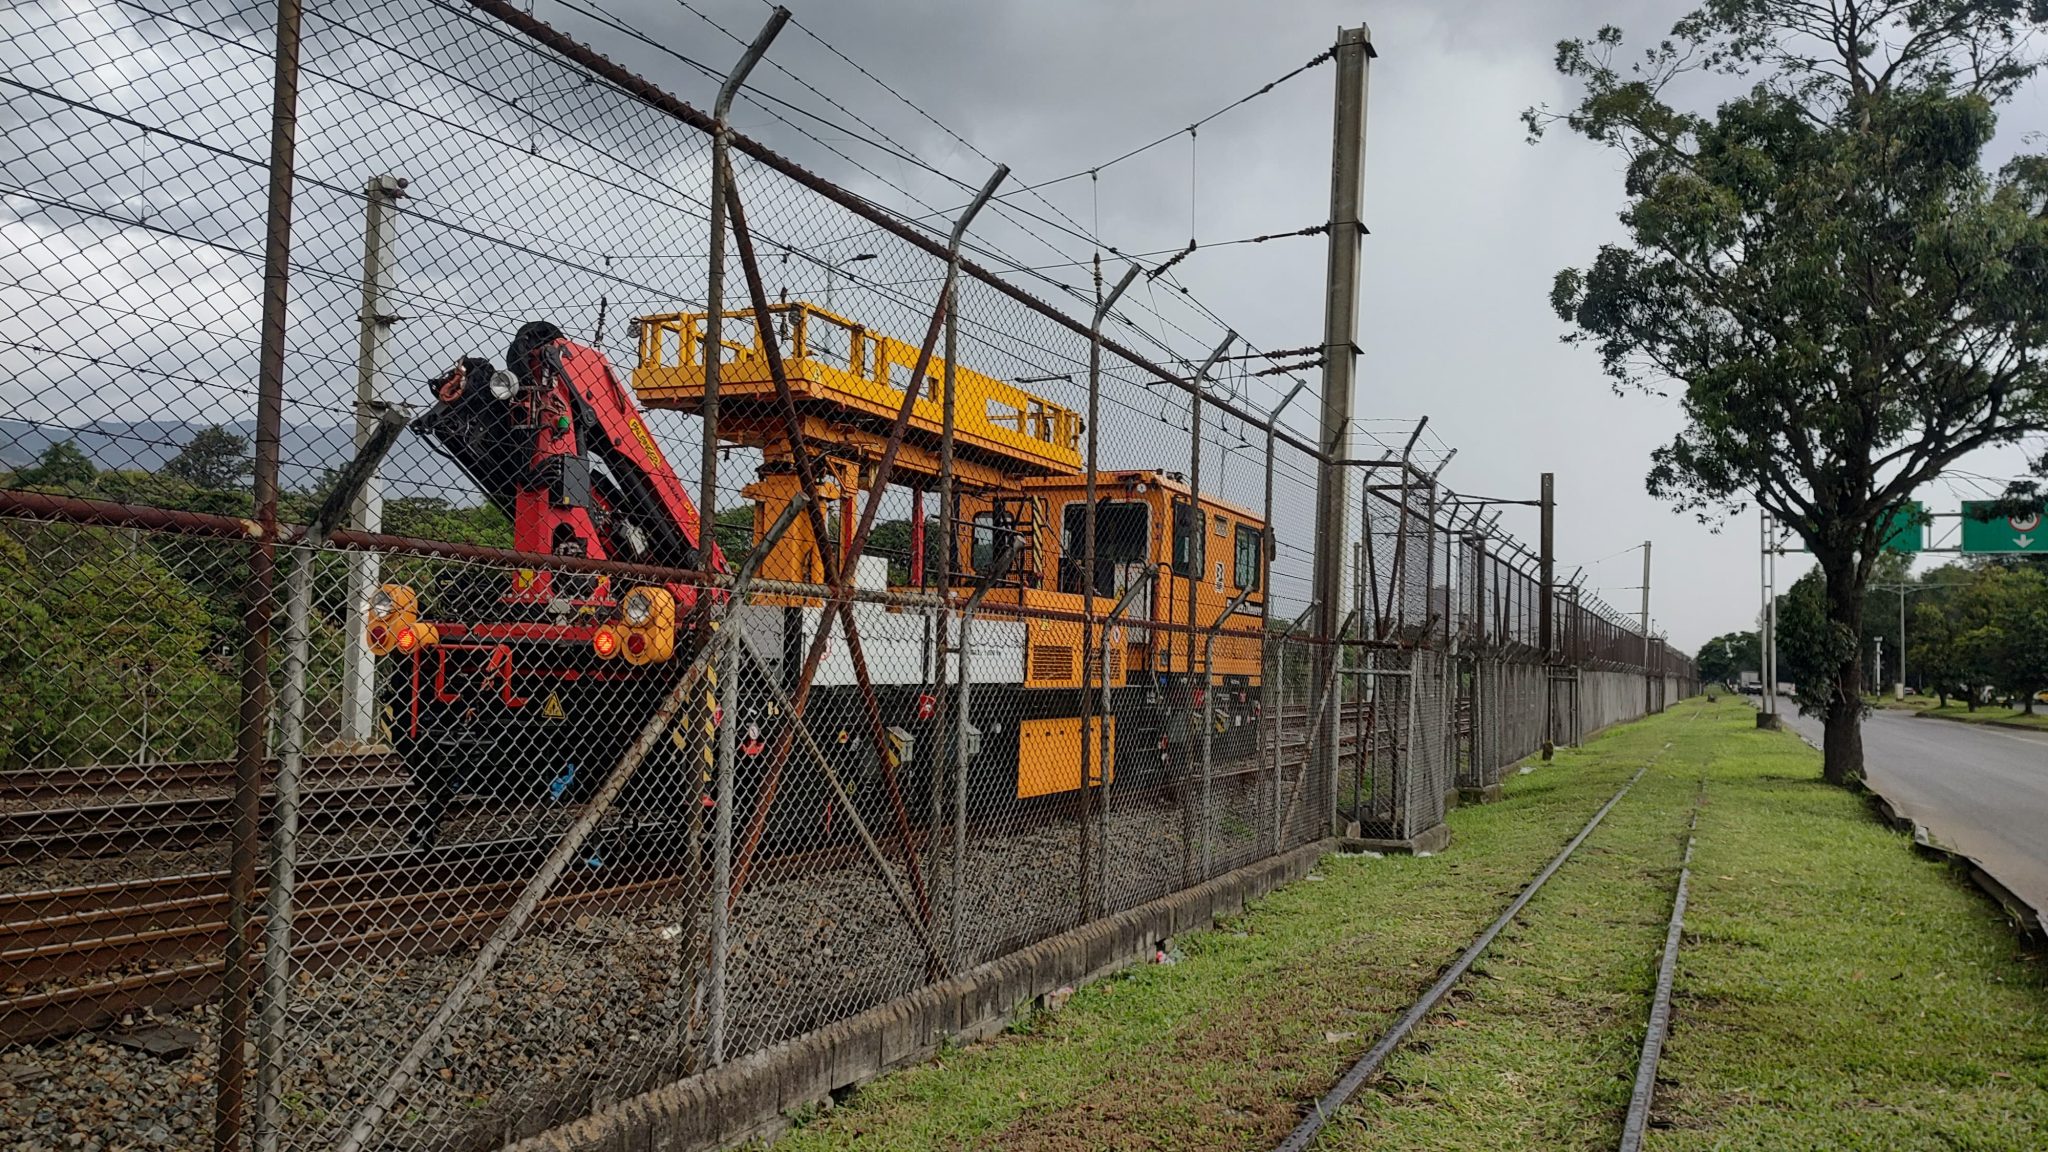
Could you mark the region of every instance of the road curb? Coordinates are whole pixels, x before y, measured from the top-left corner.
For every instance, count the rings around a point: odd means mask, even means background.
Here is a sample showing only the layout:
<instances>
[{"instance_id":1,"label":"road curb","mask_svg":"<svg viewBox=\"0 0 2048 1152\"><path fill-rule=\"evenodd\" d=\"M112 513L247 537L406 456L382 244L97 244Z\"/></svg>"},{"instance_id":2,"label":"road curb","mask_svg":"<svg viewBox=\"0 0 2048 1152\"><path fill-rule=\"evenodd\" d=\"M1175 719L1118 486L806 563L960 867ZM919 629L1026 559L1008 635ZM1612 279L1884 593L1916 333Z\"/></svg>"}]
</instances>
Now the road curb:
<instances>
[{"instance_id":1,"label":"road curb","mask_svg":"<svg viewBox=\"0 0 2048 1152\"><path fill-rule=\"evenodd\" d=\"M1910 834L1916 851L1926 856L1944 860L1960 871L1997 904L2021 936L2032 941L2047 939L2042 912L2003 884L1974 858L1942 844L1927 829L1865 780L1859 784L1859 790L1885 824L1893 829Z\"/></svg>"}]
</instances>

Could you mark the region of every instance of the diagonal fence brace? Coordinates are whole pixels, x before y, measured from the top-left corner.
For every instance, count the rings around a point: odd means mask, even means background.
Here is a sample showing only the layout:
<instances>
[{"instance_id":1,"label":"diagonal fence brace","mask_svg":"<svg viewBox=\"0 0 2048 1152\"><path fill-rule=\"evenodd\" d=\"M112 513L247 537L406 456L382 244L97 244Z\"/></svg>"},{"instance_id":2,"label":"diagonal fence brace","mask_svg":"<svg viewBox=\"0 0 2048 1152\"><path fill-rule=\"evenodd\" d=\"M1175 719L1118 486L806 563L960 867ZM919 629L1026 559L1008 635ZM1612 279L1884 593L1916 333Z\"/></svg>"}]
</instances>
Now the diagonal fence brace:
<instances>
[{"instance_id":1,"label":"diagonal fence brace","mask_svg":"<svg viewBox=\"0 0 2048 1152\"><path fill-rule=\"evenodd\" d=\"M680 711L685 700L717 656L742 633L739 626L722 629L712 624L713 637L706 641L570 829L561 838L477 956L339 1144L340 1152L361 1152L466 1003L523 930L556 880L577 856L590 835ZM728 593L727 620L744 600L759 565L809 500L793 498L764 539L743 564Z\"/></svg>"}]
</instances>

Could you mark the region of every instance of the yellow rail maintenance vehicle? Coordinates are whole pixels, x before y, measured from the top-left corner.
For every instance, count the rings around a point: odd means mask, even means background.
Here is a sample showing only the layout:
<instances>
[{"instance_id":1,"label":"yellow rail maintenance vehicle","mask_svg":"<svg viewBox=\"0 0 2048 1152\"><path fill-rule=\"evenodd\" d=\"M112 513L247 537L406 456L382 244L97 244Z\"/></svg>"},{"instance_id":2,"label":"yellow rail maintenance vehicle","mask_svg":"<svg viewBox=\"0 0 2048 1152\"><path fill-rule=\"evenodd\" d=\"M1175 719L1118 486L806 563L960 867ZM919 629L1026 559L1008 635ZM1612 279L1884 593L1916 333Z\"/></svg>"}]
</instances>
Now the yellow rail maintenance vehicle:
<instances>
[{"instance_id":1,"label":"yellow rail maintenance vehicle","mask_svg":"<svg viewBox=\"0 0 2048 1152\"><path fill-rule=\"evenodd\" d=\"M981 585L968 650L971 800L977 811L1024 806L1082 788L1082 723L1106 687L1109 706L1089 738L1099 750L1087 785L1175 786L1199 770L1206 716L1209 754L1220 764L1255 752L1261 681L1261 622L1270 547L1259 515L1189 488L1183 476L1145 467L1097 472L1097 558L1091 574L1082 561L1086 492L1081 415L1013 385L955 363L953 508L927 510L940 474L945 363L934 356L913 402L889 482L909 489L909 549L899 562L864 554L852 582L866 592L932 592L937 574L929 557L944 548L952 575L949 621L911 597L873 598L852 605L880 718L914 752L886 767L859 731L867 715L849 649L835 632L811 680L806 716L842 775L865 781L898 766L909 779L889 781L892 790L915 791L949 763L939 718L954 716L960 685L960 608ZM823 542L801 516L760 564L761 578L816 586L824 578L823 547L845 555L916 366L919 349L808 302L792 302L769 309L792 404L826 499L838 502ZM759 474L748 487L756 544L799 489L788 420L751 310L724 314L718 431L721 442L760 452ZM632 390L646 408L700 413L705 391L703 312L640 316ZM738 609L738 620L791 696L807 649L828 611L821 599L784 591ZM741 680L738 746L743 757L762 758L783 722L768 693ZM1084 592L1092 580L1098 618L1136 588L1119 619L1083 651ZM779 791L766 768L742 766L742 813ZM827 820L830 804L807 792Z\"/></svg>"}]
</instances>

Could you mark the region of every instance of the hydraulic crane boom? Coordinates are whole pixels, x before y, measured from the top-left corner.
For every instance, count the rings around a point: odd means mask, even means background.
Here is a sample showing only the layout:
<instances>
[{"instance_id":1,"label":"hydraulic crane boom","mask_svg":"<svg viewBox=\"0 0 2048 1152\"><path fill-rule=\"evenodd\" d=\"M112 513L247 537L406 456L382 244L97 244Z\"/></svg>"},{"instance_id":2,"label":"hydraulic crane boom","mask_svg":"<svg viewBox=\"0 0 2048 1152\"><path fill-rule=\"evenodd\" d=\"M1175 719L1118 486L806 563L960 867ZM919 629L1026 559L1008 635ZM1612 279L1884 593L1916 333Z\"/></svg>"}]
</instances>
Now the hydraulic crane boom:
<instances>
[{"instance_id":1,"label":"hydraulic crane boom","mask_svg":"<svg viewBox=\"0 0 2048 1152\"><path fill-rule=\"evenodd\" d=\"M506 370L479 358L467 358L439 382L436 404L414 427L434 438L514 525L514 547L524 551L620 560L723 573L728 567L715 540L702 540L699 512L647 429L640 408L599 351L568 340L555 325L536 321L522 327L509 346ZM545 599L547 573L541 573L523 592Z\"/></svg>"}]
</instances>

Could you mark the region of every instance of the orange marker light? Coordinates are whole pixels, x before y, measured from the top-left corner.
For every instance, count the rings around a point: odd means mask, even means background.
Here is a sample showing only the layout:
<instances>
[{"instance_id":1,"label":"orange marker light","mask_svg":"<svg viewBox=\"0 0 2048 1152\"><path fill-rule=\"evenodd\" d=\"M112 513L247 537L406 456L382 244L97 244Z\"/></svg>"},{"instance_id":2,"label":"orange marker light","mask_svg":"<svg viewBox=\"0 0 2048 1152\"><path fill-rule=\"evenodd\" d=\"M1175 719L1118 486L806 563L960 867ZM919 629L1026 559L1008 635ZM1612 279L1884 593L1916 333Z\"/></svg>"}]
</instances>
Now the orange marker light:
<instances>
[{"instance_id":1,"label":"orange marker light","mask_svg":"<svg viewBox=\"0 0 2048 1152\"><path fill-rule=\"evenodd\" d=\"M619 639L617 634L612 628L600 628L593 636L593 648L597 656L601 658L610 658L618 654L619 646Z\"/></svg>"},{"instance_id":2,"label":"orange marker light","mask_svg":"<svg viewBox=\"0 0 2048 1152\"><path fill-rule=\"evenodd\" d=\"M419 646L419 637L413 629L407 628L399 633L396 640L396 648L402 653L411 653Z\"/></svg>"}]
</instances>

